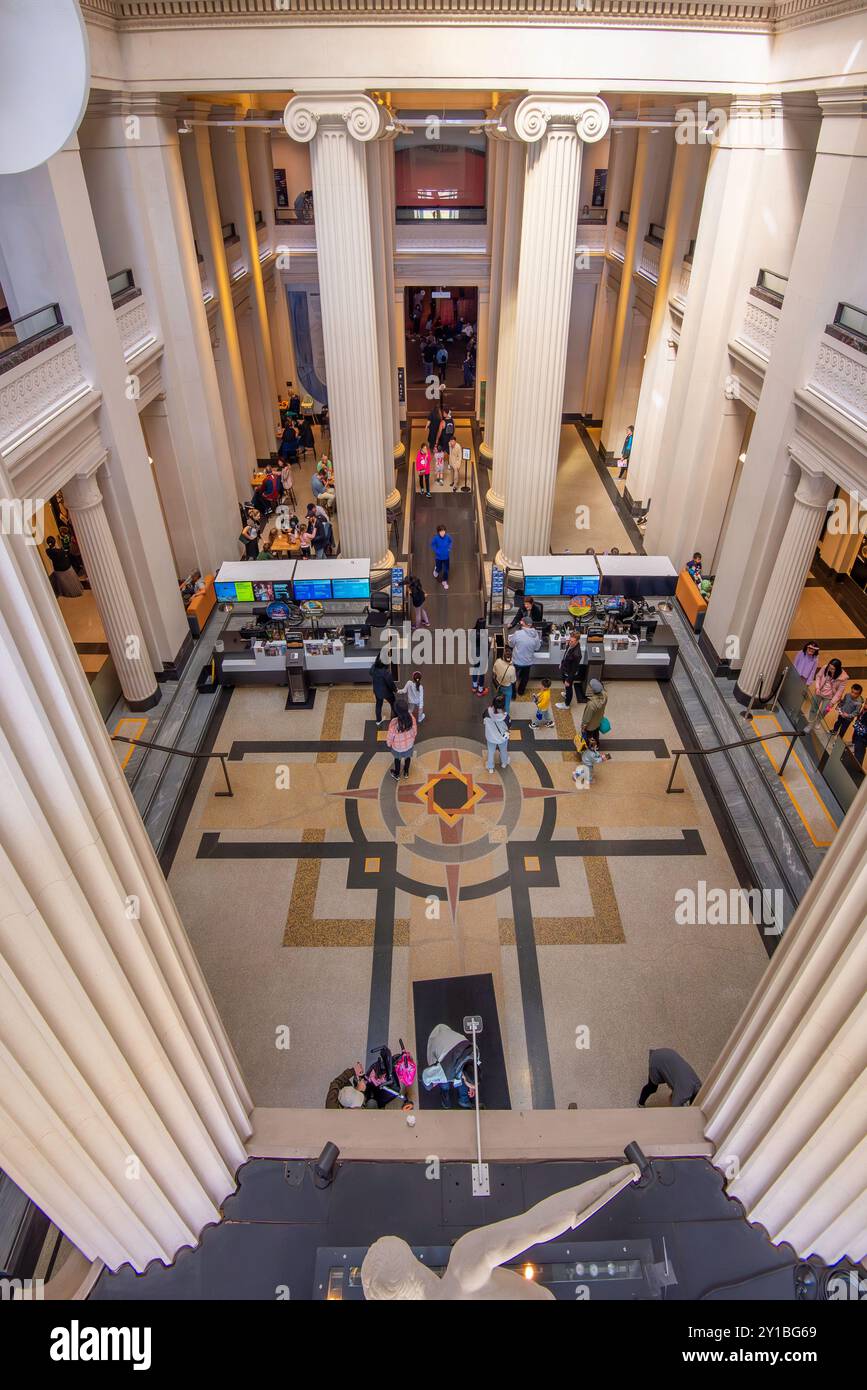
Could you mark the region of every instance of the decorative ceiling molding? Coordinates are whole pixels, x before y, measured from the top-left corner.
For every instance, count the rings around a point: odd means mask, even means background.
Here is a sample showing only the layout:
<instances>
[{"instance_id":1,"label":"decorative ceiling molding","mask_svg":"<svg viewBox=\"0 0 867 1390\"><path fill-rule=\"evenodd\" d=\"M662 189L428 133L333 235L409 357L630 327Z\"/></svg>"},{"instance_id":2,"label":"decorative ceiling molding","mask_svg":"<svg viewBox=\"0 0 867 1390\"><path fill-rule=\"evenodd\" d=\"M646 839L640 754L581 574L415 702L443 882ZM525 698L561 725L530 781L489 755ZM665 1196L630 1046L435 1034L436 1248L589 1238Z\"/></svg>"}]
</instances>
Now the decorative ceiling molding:
<instances>
[{"instance_id":1,"label":"decorative ceiling molding","mask_svg":"<svg viewBox=\"0 0 867 1390\"><path fill-rule=\"evenodd\" d=\"M483 25L503 23L550 26L641 27L729 30L764 33L777 33L865 10L864 0L766 0L762 3L742 3L737 0L80 0L86 20L126 32L163 28L268 26L279 27L290 23L404 25L414 22Z\"/></svg>"}]
</instances>

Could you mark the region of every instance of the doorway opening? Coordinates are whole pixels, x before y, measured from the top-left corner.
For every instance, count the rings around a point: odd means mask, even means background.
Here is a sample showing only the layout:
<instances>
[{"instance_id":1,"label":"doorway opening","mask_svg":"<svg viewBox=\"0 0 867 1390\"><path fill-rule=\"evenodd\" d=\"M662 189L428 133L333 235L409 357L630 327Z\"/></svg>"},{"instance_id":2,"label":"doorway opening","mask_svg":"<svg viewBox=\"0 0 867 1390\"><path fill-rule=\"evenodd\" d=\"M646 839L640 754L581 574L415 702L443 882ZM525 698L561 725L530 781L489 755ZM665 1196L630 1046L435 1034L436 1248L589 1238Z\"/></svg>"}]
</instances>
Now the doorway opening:
<instances>
[{"instance_id":1,"label":"doorway opening","mask_svg":"<svg viewBox=\"0 0 867 1390\"><path fill-rule=\"evenodd\" d=\"M446 399L455 414L473 414L475 406L476 356L478 321L478 292L476 287L407 286L404 293L404 309L407 374L407 406L409 415L428 415L432 401Z\"/></svg>"}]
</instances>

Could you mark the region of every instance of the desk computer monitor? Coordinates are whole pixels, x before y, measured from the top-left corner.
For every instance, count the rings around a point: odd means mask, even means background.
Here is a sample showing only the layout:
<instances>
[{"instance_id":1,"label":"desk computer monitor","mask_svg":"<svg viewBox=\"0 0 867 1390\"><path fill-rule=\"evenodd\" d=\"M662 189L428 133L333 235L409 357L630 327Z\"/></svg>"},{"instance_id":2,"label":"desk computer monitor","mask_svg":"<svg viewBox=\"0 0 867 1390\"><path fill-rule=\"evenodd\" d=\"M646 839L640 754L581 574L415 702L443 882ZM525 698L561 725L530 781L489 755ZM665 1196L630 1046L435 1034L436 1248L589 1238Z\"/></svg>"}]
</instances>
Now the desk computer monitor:
<instances>
[{"instance_id":1,"label":"desk computer monitor","mask_svg":"<svg viewBox=\"0 0 867 1390\"><path fill-rule=\"evenodd\" d=\"M562 586L562 595L567 596L594 596L599 593L600 585L600 575L567 575L563 577Z\"/></svg>"},{"instance_id":2,"label":"desk computer monitor","mask_svg":"<svg viewBox=\"0 0 867 1390\"><path fill-rule=\"evenodd\" d=\"M558 575L548 575L540 576L526 575L524 581L524 594L528 597L534 597L548 595L556 596L560 594L563 577Z\"/></svg>"},{"instance_id":3,"label":"desk computer monitor","mask_svg":"<svg viewBox=\"0 0 867 1390\"><path fill-rule=\"evenodd\" d=\"M332 597L332 583L331 579L317 580L294 579L293 584L294 597L297 602L312 601L330 601Z\"/></svg>"},{"instance_id":4,"label":"desk computer monitor","mask_svg":"<svg viewBox=\"0 0 867 1390\"><path fill-rule=\"evenodd\" d=\"M368 601L370 597L370 583L368 578L335 578L331 581L332 596L334 600L359 600Z\"/></svg>"},{"instance_id":5,"label":"desk computer monitor","mask_svg":"<svg viewBox=\"0 0 867 1390\"><path fill-rule=\"evenodd\" d=\"M236 602L236 587L234 581L215 581L215 596L218 603L229 602Z\"/></svg>"}]
</instances>

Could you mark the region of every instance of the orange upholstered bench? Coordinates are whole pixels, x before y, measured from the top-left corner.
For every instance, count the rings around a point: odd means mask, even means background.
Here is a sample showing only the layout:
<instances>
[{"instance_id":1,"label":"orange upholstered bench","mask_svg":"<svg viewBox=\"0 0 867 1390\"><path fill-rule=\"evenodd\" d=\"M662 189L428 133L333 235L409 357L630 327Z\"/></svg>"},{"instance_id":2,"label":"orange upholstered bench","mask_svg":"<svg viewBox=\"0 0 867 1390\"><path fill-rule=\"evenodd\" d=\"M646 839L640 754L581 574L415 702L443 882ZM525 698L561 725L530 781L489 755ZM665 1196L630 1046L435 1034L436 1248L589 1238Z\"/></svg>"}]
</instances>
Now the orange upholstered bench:
<instances>
[{"instance_id":1,"label":"orange upholstered bench","mask_svg":"<svg viewBox=\"0 0 867 1390\"><path fill-rule=\"evenodd\" d=\"M204 576L204 588L193 596L186 605L186 612L191 632L194 637L198 638L216 603L214 574Z\"/></svg>"},{"instance_id":2,"label":"orange upholstered bench","mask_svg":"<svg viewBox=\"0 0 867 1390\"><path fill-rule=\"evenodd\" d=\"M697 585L685 567L679 574L675 595L686 617L695 632L700 631L708 605L707 600L703 598Z\"/></svg>"}]
</instances>

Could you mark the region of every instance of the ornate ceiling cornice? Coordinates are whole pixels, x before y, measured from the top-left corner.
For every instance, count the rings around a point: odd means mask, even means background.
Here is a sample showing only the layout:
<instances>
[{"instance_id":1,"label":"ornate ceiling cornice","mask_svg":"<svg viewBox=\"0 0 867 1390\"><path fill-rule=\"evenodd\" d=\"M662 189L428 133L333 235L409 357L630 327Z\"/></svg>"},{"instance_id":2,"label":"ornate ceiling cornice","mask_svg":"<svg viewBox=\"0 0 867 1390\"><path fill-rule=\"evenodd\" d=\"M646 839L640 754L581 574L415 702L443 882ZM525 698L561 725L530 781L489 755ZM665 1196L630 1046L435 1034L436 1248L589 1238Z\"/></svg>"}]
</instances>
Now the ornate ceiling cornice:
<instances>
[{"instance_id":1,"label":"ornate ceiling cornice","mask_svg":"<svg viewBox=\"0 0 867 1390\"><path fill-rule=\"evenodd\" d=\"M85 19L124 31L202 27L280 27L291 23L401 25L415 22L481 25L508 24L581 27L644 27L774 33L865 10L865 0L766 0L751 4L738 0L80 0Z\"/></svg>"}]
</instances>

